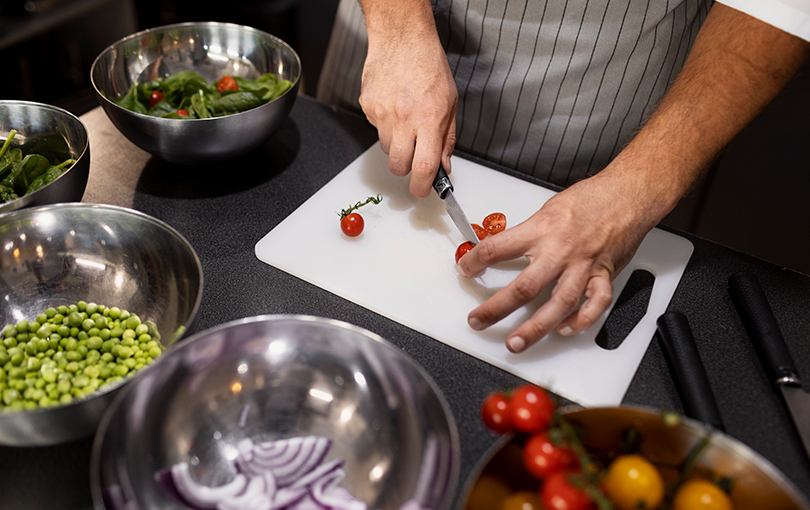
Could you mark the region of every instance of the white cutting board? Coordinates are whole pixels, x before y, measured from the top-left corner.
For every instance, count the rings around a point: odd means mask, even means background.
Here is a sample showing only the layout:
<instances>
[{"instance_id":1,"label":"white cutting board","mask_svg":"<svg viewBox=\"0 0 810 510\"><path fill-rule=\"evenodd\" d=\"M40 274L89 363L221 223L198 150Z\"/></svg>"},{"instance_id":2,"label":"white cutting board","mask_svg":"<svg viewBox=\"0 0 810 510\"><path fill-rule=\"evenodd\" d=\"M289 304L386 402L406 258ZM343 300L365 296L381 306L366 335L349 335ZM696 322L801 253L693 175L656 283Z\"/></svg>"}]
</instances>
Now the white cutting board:
<instances>
[{"instance_id":1,"label":"white cutting board","mask_svg":"<svg viewBox=\"0 0 810 510\"><path fill-rule=\"evenodd\" d=\"M435 192L428 199L417 199L408 192L408 177L393 176L388 170L387 157L376 143L259 241L254 250L260 260L536 384L584 406L606 406L619 405L656 330L656 319L665 312L694 248L685 238L657 229L650 232L629 265L614 280L614 303L635 268L647 270L655 276L647 313L616 350L604 350L594 341L610 309L588 330L572 337L562 337L553 332L522 354L511 354L504 345L506 335L548 299L548 292L484 332L475 332L466 323L467 314L514 278L526 264L525 259L502 264L473 279L465 279L456 273L454 256L456 248L463 240ZM472 223L480 223L491 212L504 212L509 227L526 220L555 192L455 156L453 160L451 177L458 199ZM354 239L341 234L338 211L378 193L384 196L380 205L369 204L359 209L365 220L365 231Z\"/></svg>"}]
</instances>

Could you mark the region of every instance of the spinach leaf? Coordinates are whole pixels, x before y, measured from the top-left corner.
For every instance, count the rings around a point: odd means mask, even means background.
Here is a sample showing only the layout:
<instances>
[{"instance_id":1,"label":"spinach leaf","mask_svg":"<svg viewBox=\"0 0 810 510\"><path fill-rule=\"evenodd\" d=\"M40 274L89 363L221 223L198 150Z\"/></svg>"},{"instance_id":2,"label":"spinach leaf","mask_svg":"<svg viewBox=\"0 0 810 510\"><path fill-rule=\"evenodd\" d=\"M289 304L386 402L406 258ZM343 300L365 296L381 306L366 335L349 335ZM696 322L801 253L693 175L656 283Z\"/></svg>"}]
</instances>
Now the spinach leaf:
<instances>
[{"instance_id":1,"label":"spinach leaf","mask_svg":"<svg viewBox=\"0 0 810 510\"><path fill-rule=\"evenodd\" d=\"M156 103L154 107L153 107L148 110L148 115L154 116L161 117L168 113L174 112L177 108L172 105L169 101L164 99Z\"/></svg>"},{"instance_id":2,"label":"spinach leaf","mask_svg":"<svg viewBox=\"0 0 810 510\"><path fill-rule=\"evenodd\" d=\"M200 93L191 96L191 101L192 108L198 118L209 118L212 116L208 108L207 104L207 100L205 96Z\"/></svg>"},{"instance_id":3,"label":"spinach leaf","mask_svg":"<svg viewBox=\"0 0 810 510\"><path fill-rule=\"evenodd\" d=\"M138 100L138 87L136 83L133 84L127 93L115 102L122 107L137 113L147 114L147 109L145 105Z\"/></svg>"},{"instance_id":4,"label":"spinach leaf","mask_svg":"<svg viewBox=\"0 0 810 510\"><path fill-rule=\"evenodd\" d=\"M235 92L235 93L224 95L218 99L209 102L208 107L213 116L222 116L237 113L251 109L264 104L261 98L250 92Z\"/></svg>"},{"instance_id":5,"label":"spinach leaf","mask_svg":"<svg viewBox=\"0 0 810 510\"><path fill-rule=\"evenodd\" d=\"M13 189L0 183L0 203L13 201L20 197L13 191Z\"/></svg>"},{"instance_id":6,"label":"spinach leaf","mask_svg":"<svg viewBox=\"0 0 810 510\"><path fill-rule=\"evenodd\" d=\"M23 158L20 162L15 165L13 169L14 181L14 189L19 194L24 194L27 189L35 179L46 172L51 165L49 161L43 156L36 154L29 154Z\"/></svg>"},{"instance_id":7,"label":"spinach leaf","mask_svg":"<svg viewBox=\"0 0 810 510\"><path fill-rule=\"evenodd\" d=\"M22 160L22 152L20 148L15 148L8 151L0 157L0 181L6 178L6 176L11 175L11 172L14 166Z\"/></svg>"},{"instance_id":8,"label":"spinach leaf","mask_svg":"<svg viewBox=\"0 0 810 510\"><path fill-rule=\"evenodd\" d=\"M59 166L51 166L46 172L33 180L25 192L25 195L28 195L52 182L66 171L66 168Z\"/></svg>"}]
</instances>

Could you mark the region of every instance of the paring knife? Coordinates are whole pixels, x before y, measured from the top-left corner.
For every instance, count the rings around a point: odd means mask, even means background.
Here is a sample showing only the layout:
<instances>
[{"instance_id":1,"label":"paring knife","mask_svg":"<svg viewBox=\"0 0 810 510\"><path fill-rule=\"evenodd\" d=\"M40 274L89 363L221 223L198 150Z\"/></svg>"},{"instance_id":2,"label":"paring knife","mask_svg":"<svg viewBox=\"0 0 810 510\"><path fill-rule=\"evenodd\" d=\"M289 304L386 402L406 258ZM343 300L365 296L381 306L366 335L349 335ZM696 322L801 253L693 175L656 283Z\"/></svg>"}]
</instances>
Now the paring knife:
<instances>
[{"instance_id":1,"label":"paring knife","mask_svg":"<svg viewBox=\"0 0 810 510\"><path fill-rule=\"evenodd\" d=\"M433 187L436 191L441 199L444 200L447 212L461 233L465 240L475 245L479 240L465 214L455 198L453 193L454 189L445 170L440 163L436 177L433 183Z\"/></svg>"},{"instance_id":2,"label":"paring knife","mask_svg":"<svg viewBox=\"0 0 810 510\"><path fill-rule=\"evenodd\" d=\"M766 370L780 391L804 446L806 453L810 459L810 393L804 391L799 375L769 304L756 276L747 272L738 272L729 278L729 291L736 308Z\"/></svg>"}]
</instances>

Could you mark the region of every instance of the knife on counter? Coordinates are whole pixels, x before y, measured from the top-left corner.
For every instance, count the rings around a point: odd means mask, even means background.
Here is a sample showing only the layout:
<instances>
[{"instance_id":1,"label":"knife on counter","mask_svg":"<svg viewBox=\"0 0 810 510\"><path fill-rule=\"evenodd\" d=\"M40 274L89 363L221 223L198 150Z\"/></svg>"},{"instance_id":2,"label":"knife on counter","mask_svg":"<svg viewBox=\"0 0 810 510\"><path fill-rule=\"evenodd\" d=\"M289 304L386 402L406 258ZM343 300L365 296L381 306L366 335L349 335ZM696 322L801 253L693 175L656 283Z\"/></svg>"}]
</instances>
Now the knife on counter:
<instances>
[{"instance_id":1,"label":"knife on counter","mask_svg":"<svg viewBox=\"0 0 810 510\"><path fill-rule=\"evenodd\" d=\"M479 242L479 240L466 216L454 195L454 188L446 172L440 163L438 171L433 183L433 187L436 191L441 199L444 200L447 212L465 240L475 245Z\"/></svg>"},{"instance_id":2,"label":"knife on counter","mask_svg":"<svg viewBox=\"0 0 810 510\"><path fill-rule=\"evenodd\" d=\"M782 396L803 444L806 453L810 459L810 394L804 390L797 370L766 297L756 276L748 272L740 272L732 275L729 280L729 292L749 336L766 370Z\"/></svg>"}]
</instances>

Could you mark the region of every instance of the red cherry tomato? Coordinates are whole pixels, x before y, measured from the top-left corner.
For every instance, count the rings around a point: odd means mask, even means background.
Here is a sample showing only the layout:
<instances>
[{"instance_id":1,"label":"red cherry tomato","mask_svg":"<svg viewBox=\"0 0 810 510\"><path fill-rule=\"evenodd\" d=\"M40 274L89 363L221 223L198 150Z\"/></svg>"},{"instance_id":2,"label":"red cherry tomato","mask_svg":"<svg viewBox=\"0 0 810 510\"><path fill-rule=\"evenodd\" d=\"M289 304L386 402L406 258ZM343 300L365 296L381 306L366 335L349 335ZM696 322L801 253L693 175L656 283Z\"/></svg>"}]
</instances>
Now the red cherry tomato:
<instances>
[{"instance_id":1,"label":"red cherry tomato","mask_svg":"<svg viewBox=\"0 0 810 510\"><path fill-rule=\"evenodd\" d=\"M188 116L189 114L187 110L185 109L178 109L176 113L181 116Z\"/></svg>"},{"instance_id":2,"label":"red cherry tomato","mask_svg":"<svg viewBox=\"0 0 810 510\"><path fill-rule=\"evenodd\" d=\"M488 234L487 230L485 229L481 226L477 224L473 223L471 225L476 235L479 240L483 240Z\"/></svg>"},{"instance_id":3,"label":"red cherry tomato","mask_svg":"<svg viewBox=\"0 0 810 510\"><path fill-rule=\"evenodd\" d=\"M513 428L519 431L531 434L543 431L548 427L555 409L554 402L545 390L534 385L528 384L520 387L513 393L510 399L510 418Z\"/></svg>"},{"instance_id":4,"label":"red cherry tomato","mask_svg":"<svg viewBox=\"0 0 810 510\"><path fill-rule=\"evenodd\" d=\"M155 90L150 93L149 108L150 108L154 107L157 103L163 100L164 96L160 91L156 90Z\"/></svg>"},{"instance_id":5,"label":"red cherry tomato","mask_svg":"<svg viewBox=\"0 0 810 510\"><path fill-rule=\"evenodd\" d=\"M235 91L239 89L238 85L235 79L229 76L225 75L218 81L216 87L217 91L221 93L226 90Z\"/></svg>"},{"instance_id":6,"label":"red cherry tomato","mask_svg":"<svg viewBox=\"0 0 810 510\"><path fill-rule=\"evenodd\" d=\"M593 509L595 505L589 496L583 491L568 481L567 476L571 473L564 471L559 471L546 478L540 491L541 500L547 510L589 510Z\"/></svg>"},{"instance_id":7,"label":"red cherry tomato","mask_svg":"<svg viewBox=\"0 0 810 510\"><path fill-rule=\"evenodd\" d=\"M497 392L491 394L484 400L481 411L482 420L485 426L490 430L499 434L504 434L511 431L511 422L509 416L508 407L509 399L503 393Z\"/></svg>"},{"instance_id":8,"label":"red cherry tomato","mask_svg":"<svg viewBox=\"0 0 810 510\"><path fill-rule=\"evenodd\" d=\"M473 244L467 241L458 246L455 255L455 259L457 264L460 258L468 252L473 249Z\"/></svg>"},{"instance_id":9,"label":"red cherry tomato","mask_svg":"<svg viewBox=\"0 0 810 510\"><path fill-rule=\"evenodd\" d=\"M482 223L483 228L486 229L489 235L494 235L503 231L506 227L506 216L502 213L492 213L485 218Z\"/></svg>"},{"instance_id":10,"label":"red cherry tomato","mask_svg":"<svg viewBox=\"0 0 810 510\"><path fill-rule=\"evenodd\" d=\"M557 472L563 470L567 471L578 466L578 460L573 451L567 448L555 445L549 438L546 432L534 435L524 444L524 464L526 468L531 474L540 479L544 479Z\"/></svg>"},{"instance_id":11,"label":"red cherry tomato","mask_svg":"<svg viewBox=\"0 0 810 510\"><path fill-rule=\"evenodd\" d=\"M361 215L357 213L351 213L341 218L340 225L344 234L350 237L355 237L361 234L364 229L364 221Z\"/></svg>"}]
</instances>

